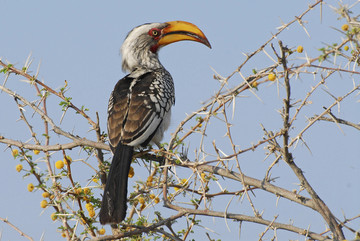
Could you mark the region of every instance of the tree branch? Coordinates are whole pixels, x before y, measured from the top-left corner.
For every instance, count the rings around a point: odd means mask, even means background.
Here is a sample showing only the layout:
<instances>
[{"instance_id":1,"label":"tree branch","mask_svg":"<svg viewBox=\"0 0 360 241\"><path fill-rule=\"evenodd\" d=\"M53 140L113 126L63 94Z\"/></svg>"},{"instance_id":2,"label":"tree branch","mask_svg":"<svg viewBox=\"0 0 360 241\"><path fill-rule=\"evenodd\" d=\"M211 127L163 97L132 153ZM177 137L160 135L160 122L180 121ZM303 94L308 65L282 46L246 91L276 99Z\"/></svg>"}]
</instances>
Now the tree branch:
<instances>
[{"instance_id":1,"label":"tree branch","mask_svg":"<svg viewBox=\"0 0 360 241\"><path fill-rule=\"evenodd\" d=\"M263 219L263 218L244 215L224 212L213 211L206 209L207 210L185 208L175 205L174 205L167 201L164 205L169 208L188 214L194 214L198 215L216 217L236 220L237 221L243 221L255 223L265 225L270 227L273 229L281 229L296 233L313 239L325 241L332 241L327 237L321 235L310 231L306 229L299 228L292 225L275 222Z\"/></svg>"},{"instance_id":2,"label":"tree branch","mask_svg":"<svg viewBox=\"0 0 360 241\"><path fill-rule=\"evenodd\" d=\"M33 241L33 240L30 236L26 234L10 222L9 223L8 219L5 219L0 217L0 221L2 221L7 224L20 234L22 236L26 238L31 241Z\"/></svg>"}]
</instances>

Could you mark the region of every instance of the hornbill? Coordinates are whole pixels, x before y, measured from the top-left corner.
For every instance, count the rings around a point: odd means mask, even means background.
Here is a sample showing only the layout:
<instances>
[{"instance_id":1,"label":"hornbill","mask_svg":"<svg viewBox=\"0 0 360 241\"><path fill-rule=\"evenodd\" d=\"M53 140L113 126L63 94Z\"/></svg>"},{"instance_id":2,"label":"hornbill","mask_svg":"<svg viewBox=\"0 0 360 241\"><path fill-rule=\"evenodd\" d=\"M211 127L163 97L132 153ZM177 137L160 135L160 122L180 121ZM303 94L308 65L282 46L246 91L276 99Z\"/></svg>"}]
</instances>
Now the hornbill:
<instances>
[{"instance_id":1,"label":"hornbill","mask_svg":"<svg viewBox=\"0 0 360 241\"><path fill-rule=\"evenodd\" d=\"M131 73L117 82L109 100L108 109L108 136L112 152L114 153L104 191L100 213L100 224L119 223L126 217L128 176L134 148L140 146L146 146L150 141L158 145L163 137L164 131L168 128L170 121L171 108L175 101L174 84L170 73L163 67L158 58L158 52L160 48L171 43L184 40L197 41L211 48L209 41L200 29L192 23L181 21L173 21L162 23L149 23L134 28L127 36L121 48L122 58L122 69Z\"/></svg>"}]
</instances>

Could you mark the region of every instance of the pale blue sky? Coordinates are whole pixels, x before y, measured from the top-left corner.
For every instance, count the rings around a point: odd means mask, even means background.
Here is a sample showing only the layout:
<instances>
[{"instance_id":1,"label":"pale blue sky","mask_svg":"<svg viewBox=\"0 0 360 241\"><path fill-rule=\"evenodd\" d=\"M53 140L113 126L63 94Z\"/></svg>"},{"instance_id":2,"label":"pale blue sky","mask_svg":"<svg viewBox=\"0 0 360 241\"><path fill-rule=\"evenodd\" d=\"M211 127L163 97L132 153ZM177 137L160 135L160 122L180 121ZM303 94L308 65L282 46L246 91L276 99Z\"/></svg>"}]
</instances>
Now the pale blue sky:
<instances>
[{"instance_id":1,"label":"pale blue sky","mask_svg":"<svg viewBox=\"0 0 360 241\"><path fill-rule=\"evenodd\" d=\"M31 52L33 60L32 70L35 72L41 62L39 78L54 88L63 86L66 79L71 87L67 93L78 106L85 105L90 109L90 116L95 119L95 111L99 111L102 130L106 129L106 115L108 98L117 80L123 77L119 50L125 36L133 27L146 22L160 22L176 20L184 20L196 24L207 36L212 46L211 50L202 45L191 42L177 43L166 47L160 51L160 59L174 78L176 93L176 105L173 110L172 124L165 141L169 139L170 134L184 117L200 106L200 102L208 100L220 85L213 78L213 67L221 76L229 76L245 59L243 53L251 53L271 37L282 23L287 23L306 10L311 1L264 0L259 1L135 1L32 1L1 0L0 58L21 67ZM342 126L344 134L332 124L321 122L322 128L314 128L313 134L304 136L313 153L308 152L305 146L301 145L294 151L295 159L321 197L338 218L342 218L343 210L349 218L359 213L359 148L360 134L354 130ZM44 232L44 240L62 240L61 235L54 230L60 224L49 221L52 210L46 210L43 214L39 204L42 192L28 193L25 188L29 182L35 182L33 177L23 180L22 175L15 171L16 164L9 151L3 152L5 145L0 145L0 187L2 195L0 202L0 217L7 218L22 230L38 241ZM260 122L269 129L281 127L281 121L277 111L282 104L276 85L262 85L257 93L263 102L258 101L249 91L243 94L249 97L238 98L234 140L242 147L247 147L253 142L257 142L262 135ZM310 38L298 24L293 25L279 37L288 47L304 46L305 53L295 57L316 57L324 43L341 42L341 34L330 27L340 28L344 21L340 21L325 3L321 20L319 7L305 17ZM258 208L265 211L265 217L271 220L275 214L280 213L279 221L287 223L295 216L295 224L305 229L312 219L311 226L317 232L322 231L325 224L315 213L282 200L274 211L275 203L262 196L262 192L257 192L255 200ZM28 137L28 130L22 122L15 123L19 116L15 103L4 92L0 96L0 113L0 135L23 140L24 132ZM203 217L202 225L210 227L221 235L211 234L212 238L226 240L235 240L239 238L238 223L229 222L232 232L228 231L223 219L216 219L216 226L212 219ZM264 155L249 153L240 157L245 174L262 179L265 172L258 173L258 165L267 166L271 161L263 162ZM318 105L310 106L308 113L302 113L296 133L306 125L305 118L322 111L322 106L328 106L334 101L323 91L312 99ZM343 104L339 117L359 122L359 103L355 103L358 98L352 97ZM292 174L282 177L290 170L282 163L274 170L273 177L282 176L276 184L290 189L295 189L297 181ZM340 96L350 89L353 81L337 75L329 85L329 90ZM89 126L79 117L74 119L65 119L63 126L69 131L76 130L93 139L93 133L86 133ZM294 98L303 98L310 87L317 84L310 75L297 81L293 92ZM249 62L241 72L246 76L251 74L253 69L260 69L273 63L263 53L257 58ZM244 223L241 240L257 240L264 226ZM25 96L33 98L26 85L15 78L9 81L6 86ZM25 240L4 223L0 223L1 240ZM224 133L211 132L218 142L226 150L226 142L221 139ZM280 240L296 239L300 237L279 231ZM57 102L48 101L55 108L49 110L54 117L58 116ZM243 80L237 75L231 79L230 86L234 86ZM223 211L222 207L214 205L215 210ZM198 146L193 141L189 148ZM285 215L294 210L295 215ZM210 134L208 144L213 140ZM338 2L331 1L336 7ZM253 229L253 233L245 230Z\"/></svg>"}]
</instances>

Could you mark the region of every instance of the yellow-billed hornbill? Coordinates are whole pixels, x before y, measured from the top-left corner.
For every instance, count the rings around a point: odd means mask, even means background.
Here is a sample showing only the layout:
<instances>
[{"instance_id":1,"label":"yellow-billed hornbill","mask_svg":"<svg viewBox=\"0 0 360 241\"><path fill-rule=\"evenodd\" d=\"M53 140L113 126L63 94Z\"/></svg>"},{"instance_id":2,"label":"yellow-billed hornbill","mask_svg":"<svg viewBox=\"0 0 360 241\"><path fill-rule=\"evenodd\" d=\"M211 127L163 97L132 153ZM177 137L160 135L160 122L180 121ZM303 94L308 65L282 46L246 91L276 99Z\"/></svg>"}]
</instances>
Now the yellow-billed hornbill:
<instances>
[{"instance_id":1,"label":"yellow-billed hornbill","mask_svg":"<svg viewBox=\"0 0 360 241\"><path fill-rule=\"evenodd\" d=\"M108 107L108 135L112 151L114 153L103 196L100 214L100 224L119 223L126 217L128 176L133 154L134 147L147 145L150 141L159 145L165 130L169 127L171 107L175 102L174 84L171 76L158 59L158 52L160 48L168 44L184 40L190 40L199 42L211 48L210 44L203 32L196 25L182 21L172 21L172 22L144 24L133 29L127 36L121 48L123 70L131 73L118 81L110 97Z\"/></svg>"}]
</instances>

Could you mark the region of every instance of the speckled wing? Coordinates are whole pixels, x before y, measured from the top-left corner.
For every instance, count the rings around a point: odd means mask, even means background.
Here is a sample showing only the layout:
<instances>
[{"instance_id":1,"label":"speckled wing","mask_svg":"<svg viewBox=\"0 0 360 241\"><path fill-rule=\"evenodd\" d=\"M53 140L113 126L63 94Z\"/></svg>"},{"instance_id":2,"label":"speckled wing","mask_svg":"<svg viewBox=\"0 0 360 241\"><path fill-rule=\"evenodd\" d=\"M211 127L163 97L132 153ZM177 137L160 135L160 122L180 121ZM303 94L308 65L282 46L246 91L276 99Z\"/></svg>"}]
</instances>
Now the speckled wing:
<instances>
[{"instance_id":1,"label":"speckled wing","mask_svg":"<svg viewBox=\"0 0 360 241\"><path fill-rule=\"evenodd\" d=\"M133 73L118 81L110 97L108 111L108 132L110 143L113 150L119 142L125 145L134 146L143 145L147 145L154 135L161 124L165 114L169 111L174 102L174 88L172 79L170 75L166 70L162 69L162 71L158 71L146 72L135 78Z\"/></svg>"}]
</instances>

